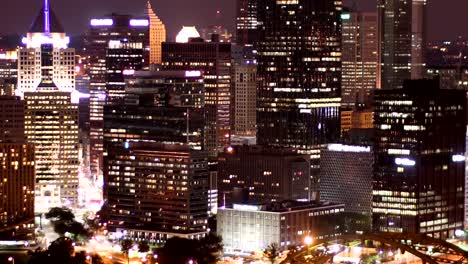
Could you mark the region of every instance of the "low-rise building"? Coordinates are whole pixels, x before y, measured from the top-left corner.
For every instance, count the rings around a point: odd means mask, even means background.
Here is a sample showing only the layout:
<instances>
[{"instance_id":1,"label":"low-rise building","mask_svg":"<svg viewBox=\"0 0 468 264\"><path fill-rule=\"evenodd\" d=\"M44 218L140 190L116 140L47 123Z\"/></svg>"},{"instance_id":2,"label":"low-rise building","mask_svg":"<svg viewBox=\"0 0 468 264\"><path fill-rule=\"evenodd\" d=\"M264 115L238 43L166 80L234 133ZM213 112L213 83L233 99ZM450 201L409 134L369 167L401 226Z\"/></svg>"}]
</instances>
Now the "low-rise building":
<instances>
[{"instance_id":1,"label":"low-rise building","mask_svg":"<svg viewBox=\"0 0 468 264\"><path fill-rule=\"evenodd\" d=\"M315 239L320 239L337 235L334 227L327 226L327 218L336 216L344 210L344 204L338 204L310 202L284 201L258 205L234 204L232 208L219 207L217 216L218 224L218 233L223 239L225 251L240 250L248 252L255 251L261 251L273 243L279 245L282 249L286 249L290 245L296 245L303 244L305 238L309 236Z\"/></svg>"}]
</instances>

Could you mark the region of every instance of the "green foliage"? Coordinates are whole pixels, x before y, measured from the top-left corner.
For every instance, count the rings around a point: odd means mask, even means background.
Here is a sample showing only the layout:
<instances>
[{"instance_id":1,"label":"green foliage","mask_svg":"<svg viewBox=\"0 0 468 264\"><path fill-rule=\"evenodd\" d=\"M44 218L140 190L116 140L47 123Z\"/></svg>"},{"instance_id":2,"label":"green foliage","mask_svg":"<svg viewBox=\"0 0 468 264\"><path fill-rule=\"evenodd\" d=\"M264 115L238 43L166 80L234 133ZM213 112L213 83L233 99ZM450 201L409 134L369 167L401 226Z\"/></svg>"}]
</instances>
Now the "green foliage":
<instances>
[{"instance_id":1,"label":"green foliage","mask_svg":"<svg viewBox=\"0 0 468 264\"><path fill-rule=\"evenodd\" d=\"M150 252L150 247L148 243L146 241L142 241L138 243L138 246L139 252L144 253L148 252L149 250Z\"/></svg>"},{"instance_id":2,"label":"green foliage","mask_svg":"<svg viewBox=\"0 0 468 264\"><path fill-rule=\"evenodd\" d=\"M272 264L275 263L276 259L278 258L280 254L280 250L278 244L274 243L272 243L263 251L264 255Z\"/></svg>"},{"instance_id":3,"label":"green foliage","mask_svg":"<svg viewBox=\"0 0 468 264\"><path fill-rule=\"evenodd\" d=\"M88 240L93 234L86 228L85 228L83 224L75 220L75 216L69 208L64 208L54 207L47 213L46 213L45 217L50 220L53 226L55 232L62 237L69 233L71 238L75 241L82 240Z\"/></svg>"},{"instance_id":4,"label":"green foliage","mask_svg":"<svg viewBox=\"0 0 468 264\"><path fill-rule=\"evenodd\" d=\"M158 256L158 262L161 264L170 264L187 263L190 259L199 264L212 264L217 263L223 249L221 236L220 237L215 234L211 233L201 240L192 240L183 238L175 237L168 239L163 247L154 249L155 252Z\"/></svg>"}]
</instances>

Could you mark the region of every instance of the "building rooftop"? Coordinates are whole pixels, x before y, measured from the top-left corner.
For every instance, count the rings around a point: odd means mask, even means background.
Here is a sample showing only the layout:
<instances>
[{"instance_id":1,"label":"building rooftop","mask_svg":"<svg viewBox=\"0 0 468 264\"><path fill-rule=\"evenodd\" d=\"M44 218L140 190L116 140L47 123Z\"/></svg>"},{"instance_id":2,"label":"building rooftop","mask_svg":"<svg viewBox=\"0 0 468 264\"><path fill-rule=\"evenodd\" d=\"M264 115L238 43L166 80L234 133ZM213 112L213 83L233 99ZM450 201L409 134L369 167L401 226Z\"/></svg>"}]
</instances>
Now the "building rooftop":
<instances>
[{"instance_id":1,"label":"building rooftop","mask_svg":"<svg viewBox=\"0 0 468 264\"><path fill-rule=\"evenodd\" d=\"M36 33L40 32L45 33L49 33L54 32L59 33L63 33L65 32L63 27L59 21L57 17L53 11L50 7L49 0L44 0L43 6L36 17L30 28L28 32L32 33Z\"/></svg>"},{"instance_id":2,"label":"building rooftop","mask_svg":"<svg viewBox=\"0 0 468 264\"><path fill-rule=\"evenodd\" d=\"M287 200L279 202L273 202L265 204L234 204L232 209L236 210L247 211L277 212L278 213L295 211L309 209L313 209L332 206L337 207L344 207L344 204L337 204L328 202L320 201L321 202L314 201L310 201L305 202L292 200Z\"/></svg>"}]
</instances>

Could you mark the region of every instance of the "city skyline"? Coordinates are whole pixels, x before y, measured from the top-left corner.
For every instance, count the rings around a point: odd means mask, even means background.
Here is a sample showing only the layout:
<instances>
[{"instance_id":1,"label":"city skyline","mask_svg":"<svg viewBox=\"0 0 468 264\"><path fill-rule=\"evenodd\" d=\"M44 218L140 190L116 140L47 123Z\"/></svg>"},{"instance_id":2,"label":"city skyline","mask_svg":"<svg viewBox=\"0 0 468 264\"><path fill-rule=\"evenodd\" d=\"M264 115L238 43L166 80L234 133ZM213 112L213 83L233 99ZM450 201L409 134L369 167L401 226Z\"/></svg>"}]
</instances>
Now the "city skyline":
<instances>
[{"instance_id":1,"label":"city skyline","mask_svg":"<svg viewBox=\"0 0 468 264\"><path fill-rule=\"evenodd\" d=\"M174 40L177 32L185 25L195 25L199 28L216 24L216 11L221 10L221 23L234 33L235 21L235 1L209 0L190 1L180 0L152 0L151 2L155 11L167 27L168 40ZM63 2L55 0L51 2L52 7L61 19L66 32L72 35L82 34L87 28L89 21L92 17L99 17L113 12L145 16L146 0L135 0L130 4L123 0L113 0L111 6L109 0L92 1L88 0L73 2ZM460 19L468 20L464 15L464 10L468 9L468 2L461 0L452 0L450 6L441 0L428 1L428 40L451 40L459 36L468 37L468 30ZM19 1L8 1L2 5L4 13L0 18L0 34L8 34L15 33L23 35L31 25L31 17L34 17L43 2L36 0L21 0ZM344 4L351 7L355 1L359 10L368 11L376 10L376 0L345 0ZM443 27L439 22L442 17L444 21ZM174 13L179 14L174 17Z\"/></svg>"}]
</instances>

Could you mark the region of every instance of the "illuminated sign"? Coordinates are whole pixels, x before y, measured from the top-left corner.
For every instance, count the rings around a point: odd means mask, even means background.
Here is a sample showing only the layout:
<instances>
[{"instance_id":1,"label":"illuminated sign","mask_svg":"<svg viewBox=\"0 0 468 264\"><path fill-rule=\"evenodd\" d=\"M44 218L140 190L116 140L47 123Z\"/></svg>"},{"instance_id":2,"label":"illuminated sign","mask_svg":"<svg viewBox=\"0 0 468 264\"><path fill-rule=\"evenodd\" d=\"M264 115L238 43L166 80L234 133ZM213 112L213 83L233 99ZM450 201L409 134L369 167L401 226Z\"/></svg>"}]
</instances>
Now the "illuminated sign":
<instances>
[{"instance_id":1,"label":"illuminated sign","mask_svg":"<svg viewBox=\"0 0 468 264\"><path fill-rule=\"evenodd\" d=\"M406 158L395 158L395 163L396 165L407 166L415 166L416 162L413 160Z\"/></svg>"},{"instance_id":2,"label":"illuminated sign","mask_svg":"<svg viewBox=\"0 0 468 264\"><path fill-rule=\"evenodd\" d=\"M129 21L129 25L131 26L135 26L136 27L140 26L144 27L149 26L149 20L147 19L132 19Z\"/></svg>"},{"instance_id":3,"label":"illuminated sign","mask_svg":"<svg viewBox=\"0 0 468 264\"><path fill-rule=\"evenodd\" d=\"M461 162L465 161L465 156L463 155L453 155L452 157L452 161L455 162Z\"/></svg>"},{"instance_id":4,"label":"illuminated sign","mask_svg":"<svg viewBox=\"0 0 468 264\"><path fill-rule=\"evenodd\" d=\"M92 26L112 26L114 23L113 19L91 19L90 24Z\"/></svg>"},{"instance_id":5,"label":"illuminated sign","mask_svg":"<svg viewBox=\"0 0 468 264\"><path fill-rule=\"evenodd\" d=\"M233 209L237 210L246 211L260 211L261 207L260 206L252 205L236 204L234 204L233 207Z\"/></svg>"},{"instance_id":6,"label":"illuminated sign","mask_svg":"<svg viewBox=\"0 0 468 264\"><path fill-rule=\"evenodd\" d=\"M185 71L185 77L201 77L201 71Z\"/></svg>"},{"instance_id":7,"label":"illuminated sign","mask_svg":"<svg viewBox=\"0 0 468 264\"><path fill-rule=\"evenodd\" d=\"M341 14L341 19L344 20L349 20L351 17L352 16L348 13L345 13Z\"/></svg>"},{"instance_id":8,"label":"illuminated sign","mask_svg":"<svg viewBox=\"0 0 468 264\"><path fill-rule=\"evenodd\" d=\"M329 144L328 146L328 150L332 151L345 152L353 152L357 153L364 152L369 153L371 150L369 146L357 146L338 144Z\"/></svg>"}]
</instances>

